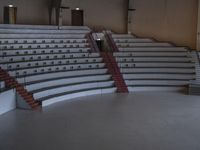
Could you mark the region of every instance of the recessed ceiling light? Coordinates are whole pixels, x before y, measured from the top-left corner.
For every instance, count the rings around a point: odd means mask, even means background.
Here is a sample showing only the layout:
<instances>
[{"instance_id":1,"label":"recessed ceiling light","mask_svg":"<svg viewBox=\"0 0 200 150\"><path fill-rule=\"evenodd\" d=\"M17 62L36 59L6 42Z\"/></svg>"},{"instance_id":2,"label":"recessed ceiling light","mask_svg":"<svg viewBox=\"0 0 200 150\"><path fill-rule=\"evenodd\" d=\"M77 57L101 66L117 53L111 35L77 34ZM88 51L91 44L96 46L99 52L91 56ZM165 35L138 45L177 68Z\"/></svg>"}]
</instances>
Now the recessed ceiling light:
<instances>
[{"instance_id":1,"label":"recessed ceiling light","mask_svg":"<svg viewBox=\"0 0 200 150\"><path fill-rule=\"evenodd\" d=\"M13 5L8 5L8 7L13 7Z\"/></svg>"},{"instance_id":2,"label":"recessed ceiling light","mask_svg":"<svg viewBox=\"0 0 200 150\"><path fill-rule=\"evenodd\" d=\"M79 10L81 9L77 7L76 9L75 7L75 10Z\"/></svg>"}]
</instances>

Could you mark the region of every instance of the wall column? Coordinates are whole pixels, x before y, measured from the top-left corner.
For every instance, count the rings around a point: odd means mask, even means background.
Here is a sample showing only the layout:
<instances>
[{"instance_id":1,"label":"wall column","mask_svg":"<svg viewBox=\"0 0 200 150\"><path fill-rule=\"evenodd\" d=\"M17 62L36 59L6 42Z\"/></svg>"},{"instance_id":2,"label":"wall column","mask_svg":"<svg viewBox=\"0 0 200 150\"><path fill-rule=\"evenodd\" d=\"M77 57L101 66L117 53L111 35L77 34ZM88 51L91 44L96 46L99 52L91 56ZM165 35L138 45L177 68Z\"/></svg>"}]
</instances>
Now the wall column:
<instances>
[{"instance_id":1,"label":"wall column","mask_svg":"<svg viewBox=\"0 0 200 150\"><path fill-rule=\"evenodd\" d=\"M200 51L200 0L198 0L198 15L197 22L198 20L197 25L197 50Z\"/></svg>"}]
</instances>

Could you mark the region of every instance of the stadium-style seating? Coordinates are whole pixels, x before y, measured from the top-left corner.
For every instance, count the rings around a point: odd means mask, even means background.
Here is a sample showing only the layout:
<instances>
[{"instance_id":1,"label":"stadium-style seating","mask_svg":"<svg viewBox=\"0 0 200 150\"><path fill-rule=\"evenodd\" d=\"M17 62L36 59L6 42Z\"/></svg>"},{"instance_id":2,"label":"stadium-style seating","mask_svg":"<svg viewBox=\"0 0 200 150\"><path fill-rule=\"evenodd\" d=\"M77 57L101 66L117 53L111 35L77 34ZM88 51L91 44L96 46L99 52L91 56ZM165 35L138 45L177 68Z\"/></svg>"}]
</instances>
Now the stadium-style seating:
<instances>
[{"instance_id":1,"label":"stadium-style seating","mask_svg":"<svg viewBox=\"0 0 200 150\"><path fill-rule=\"evenodd\" d=\"M90 95L94 94L111 93L116 91L116 87L114 86L114 82L109 74L107 69L105 66L99 53L92 53L92 48L86 36L91 30L87 27L62 27L58 30L56 27L48 26L42 26L20 26L21 25L6 27L6 30L3 25L0 28L0 35L1 51L0 55L1 59L0 64L1 68L7 71L12 78L13 76L16 80L17 91L22 92L21 95L28 99L27 102L32 103L30 100L34 100L41 103L42 106L46 106L56 102L71 99L77 97ZM27 92L29 94L24 94L23 92Z\"/></svg>"},{"instance_id":2,"label":"stadium-style seating","mask_svg":"<svg viewBox=\"0 0 200 150\"><path fill-rule=\"evenodd\" d=\"M137 38L133 35L129 35L111 34L115 45L118 50L113 53L115 57L124 79L128 87L129 91L158 90L171 91L184 89L184 87L188 86L191 80L195 79L195 66L189 53L188 49L181 47L176 47L171 44L167 43L158 43L151 39Z\"/></svg>"}]
</instances>

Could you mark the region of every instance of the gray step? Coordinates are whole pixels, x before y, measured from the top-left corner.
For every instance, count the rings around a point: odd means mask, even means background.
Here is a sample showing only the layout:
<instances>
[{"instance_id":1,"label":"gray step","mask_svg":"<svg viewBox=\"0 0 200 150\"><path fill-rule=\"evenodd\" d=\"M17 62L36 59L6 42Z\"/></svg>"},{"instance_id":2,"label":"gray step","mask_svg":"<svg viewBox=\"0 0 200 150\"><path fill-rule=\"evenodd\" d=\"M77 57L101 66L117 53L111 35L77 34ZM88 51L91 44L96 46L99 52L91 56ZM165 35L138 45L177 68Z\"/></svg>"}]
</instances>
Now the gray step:
<instances>
[{"instance_id":1,"label":"gray step","mask_svg":"<svg viewBox=\"0 0 200 150\"><path fill-rule=\"evenodd\" d=\"M126 81L126 85L131 86L184 86L189 85L189 81L187 80L183 81L169 80L126 80L125 83Z\"/></svg>"},{"instance_id":2,"label":"gray step","mask_svg":"<svg viewBox=\"0 0 200 150\"><path fill-rule=\"evenodd\" d=\"M13 50L11 49L35 49L40 48L38 49L43 48L76 48L80 47L80 48L84 47L83 48L91 46L87 43L64 43L66 44L60 43L46 43L44 44L2 44L0 45L0 49L6 50L6 49L10 50L9 49Z\"/></svg>"},{"instance_id":3,"label":"gray step","mask_svg":"<svg viewBox=\"0 0 200 150\"><path fill-rule=\"evenodd\" d=\"M42 29L12 29L0 28L0 34L86 34L90 32L90 30L79 30L75 29L65 30L56 30L50 29L52 30L44 29L46 30Z\"/></svg>"},{"instance_id":4,"label":"gray step","mask_svg":"<svg viewBox=\"0 0 200 150\"><path fill-rule=\"evenodd\" d=\"M152 56L151 57L155 56L160 57L165 57L169 56L174 57L180 56L184 57L188 57L188 53L184 52L117 52L119 53L114 53L115 58L116 57L121 57L119 56L124 57L140 57L138 56L143 57L148 56L148 57Z\"/></svg>"},{"instance_id":5,"label":"gray step","mask_svg":"<svg viewBox=\"0 0 200 150\"><path fill-rule=\"evenodd\" d=\"M107 69L106 68L102 68L100 69L96 69L80 70L64 71L59 72L55 71L57 72L52 72L44 74L37 74L29 76L22 77L18 77L17 79L19 83L26 83L39 81L44 80L54 79L58 78L67 77L74 77L78 75L79 76L84 76L88 75L88 76L92 75L105 74L107 73Z\"/></svg>"},{"instance_id":6,"label":"gray step","mask_svg":"<svg viewBox=\"0 0 200 150\"><path fill-rule=\"evenodd\" d=\"M151 67L156 68L156 67L158 68L162 67L167 68L193 68L196 66L192 63L155 63L147 62L149 63L143 62L145 63L118 63L119 67L122 68L132 68L136 67L147 68L153 68Z\"/></svg>"},{"instance_id":7,"label":"gray step","mask_svg":"<svg viewBox=\"0 0 200 150\"><path fill-rule=\"evenodd\" d=\"M36 29L49 30L57 30L58 28L64 30L91 30L86 26L61 26L57 27L59 26L49 25L27 25L11 24L0 24L0 28L9 29L33 29L38 30Z\"/></svg>"},{"instance_id":8,"label":"gray step","mask_svg":"<svg viewBox=\"0 0 200 150\"><path fill-rule=\"evenodd\" d=\"M94 75L90 76L83 76L67 78L62 78L54 79L37 83L33 83L33 84L26 85L26 89L31 92L34 93L34 90L38 90L50 87L57 86L65 84L74 84L86 82L92 82L96 81L109 80L111 79L111 75Z\"/></svg>"},{"instance_id":9,"label":"gray step","mask_svg":"<svg viewBox=\"0 0 200 150\"><path fill-rule=\"evenodd\" d=\"M129 34L112 34L112 36L114 39L118 39L131 38L129 39L135 38L133 35Z\"/></svg>"},{"instance_id":10,"label":"gray step","mask_svg":"<svg viewBox=\"0 0 200 150\"><path fill-rule=\"evenodd\" d=\"M7 56L12 56L27 55L45 54L58 54L58 53L62 54L69 53L87 53L91 51L91 49L89 48L66 48L68 49L64 48L58 48L48 49L44 48L46 49L28 49L12 50L1 50L0 52L0 56L4 57Z\"/></svg>"},{"instance_id":11,"label":"gray step","mask_svg":"<svg viewBox=\"0 0 200 150\"><path fill-rule=\"evenodd\" d=\"M137 47L171 47L173 46L169 43L117 43L116 45L119 47L134 47L132 48Z\"/></svg>"},{"instance_id":12,"label":"gray step","mask_svg":"<svg viewBox=\"0 0 200 150\"><path fill-rule=\"evenodd\" d=\"M101 94L114 93L116 92L116 88L114 87L107 87L103 88L99 88L87 89L81 91L79 90L80 91L75 91L71 93L65 92L67 93L62 93L49 98L43 99L42 103L42 107L48 106L54 103L55 103L63 101L70 100L74 98L86 96L93 95Z\"/></svg>"},{"instance_id":13,"label":"gray step","mask_svg":"<svg viewBox=\"0 0 200 150\"><path fill-rule=\"evenodd\" d=\"M4 39L13 38L11 39L15 38L14 39L18 38L25 39L23 38L32 39L38 38L42 39L41 38L45 39L47 38L51 39L49 38L54 39L58 39L63 38L61 39L68 38L66 39L71 38L85 38L85 35L87 34L0 34L0 39Z\"/></svg>"},{"instance_id":14,"label":"gray step","mask_svg":"<svg viewBox=\"0 0 200 150\"><path fill-rule=\"evenodd\" d=\"M85 43L89 41L85 38L78 38L74 39L76 38L72 39L71 38L67 39L22 39L16 38L18 39L0 39L0 43L1 45L4 44L28 44L26 43L31 44L40 44L44 43L42 44L49 43Z\"/></svg>"},{"instance_id":15,"label":"gray step","mask_svg":"<svg viewBox=\"0 0 200 150\"><path fill-rule=\"evenodd\" d=\"M60 87L49 89L44 90L46 91L40 91L36 93L33 93L33 97L38 100L41 101L41 99L47 97L52 96L56 94L63 93L67 91L68 92L76 91L86 89L92 88L96 89L94 88L99 88L112 87L114 83L114 81L103 81L101 82L97 82L87 83L72 85Z\"/></svg>"},{"instance_id":16,"label":"gray step","mask_svg":"<svg viewBox=\"0 0 200 150\"><path fill-rule=\"evenodd\" d=\"M134 38L130 39L115 39L113 40L117 43L137 43L142 42L140 43L145 42L147 42L145 43L150 42L155 42L151 39L143 38Z\"/></svg>"},{"instance_id":17,"label":"gray step","mask_svg":"<svg viewBox=\"0 0 200 150\"><path fill-rule=\"evenodd\" d=\"M162 80L160 79L165 80L163 79L168 80L191 80L195 79L195 75L189 74L160 74L156 73L158 74L123 74L124 79L127 80L145 79L154 80L152 79L158 80Z\"/></svg>"},{"instance_id":18,"label":"gray step","mask_svg":"<svg viewBox=\"0 0 200 150\"><path fill-rule=\"evenodd\" d=\"M34 61L26 62L8 63L4 64L1 65L1 68L7 70L12 70L28 68L37 67L42 67L54 65L59 65L80 64L94 63L98 63L102 62L102 58L98 57L100 58L87 58L71 59L66 59L50 60L43 60L37 61L39 60Z\"/></svg>"},{"instance_id":19,"label":"gray step","mask_svg":"<svg viewBox=\"0 0 200 150\"><path fill-rule=\"evenodd\" d=\"M200 80L194 80L190 82L189 89L189 94L192 95L200 95Z\"/></svg>"},{"instance_id":20,"label":"gray step","mask_svg":"<svg viewBox=\"0 0 200 150\"><path fill-rule=\"evenodd\" d=\"M143 52L141 51L146 52L187 52L188 50L186 48L182 47L135 47L133 48L119 48L117 49L121 52Z\"/></svg>"},{"instance_id":21,"label":"gray step","mask_svg":"<svg viewBox=\"0 0 200 150\"><path fill-rule=\"evenodd\" d=\"M18 56L12 57L14 56L9 56L1 57L0 62L1 63L13 62L26 61L43 60L61 59L75 58L79 59L77 58L87 58L100 57L100 54L98 53L68 53L66 54L46 54L26 55Z\"/></svg>"},{"instance_id":22,"label":"gray step","mask_svg":"<svg viewBox=\"0 0 200 150\"><path fill-rule=\"evenodd\" d=\"M116 57L116 61L119 62L125 62L123 63L128 62L191 62L192 60L191 58L183 57L122 57L124 58L120 57Z\"/></svg>"},{"instance_id":23,"label":"gray step","mask_svg":"<svg viewBox=\"0 0 200 150\"><path fill-rule=\"evenodd\" d=\"M180 87L174 86L141 86L139 87L128 87L129 92L133 92L146 91L160 91L171 92L175 92L186 91L186 88L181 86Z\"/></svg>"},{"instance_id":24,"label":"gray step","mask_svg":"<svg viewBox=\"0 0 200 150\"><path fill-rule=\"evenodd\" d=\"M56 65L40 67L36 67L24 69L18 69L10 71L9 70L9 74L12 76L24 76L22 75L26 76L29 75L38 74L54 72L59 71L57 72L62 71L70 71L77 70L92 69L90 70L94 69L98 69L106 67L104 63L91 63L89 64L83 64L67 65Z\"/></svg>"},{"instance_id":25,"label":"gray step","mask_svg":"<svg viewBox=\"0 0 200 150\"><path fill-rule=\"evenodd\" d=\"M176 73L193 74L191 73L195 74L195 69L193 68L122 68L120 69L121 73Z\"/></svg>"}]
</instances>

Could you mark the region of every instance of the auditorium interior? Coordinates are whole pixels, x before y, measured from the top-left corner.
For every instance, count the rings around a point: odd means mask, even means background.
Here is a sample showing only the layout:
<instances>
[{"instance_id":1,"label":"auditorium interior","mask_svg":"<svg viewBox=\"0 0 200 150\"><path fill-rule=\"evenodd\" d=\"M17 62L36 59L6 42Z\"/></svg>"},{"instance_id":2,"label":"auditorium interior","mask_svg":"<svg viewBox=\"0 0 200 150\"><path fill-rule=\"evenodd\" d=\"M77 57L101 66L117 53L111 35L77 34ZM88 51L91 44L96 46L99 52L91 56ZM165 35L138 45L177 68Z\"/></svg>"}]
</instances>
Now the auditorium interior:
<instances>
[{"instance_id":1,"label":"auditorium interior","mask_svg":"<svg viewBox=\"0 0 200 150\"><path fill-rule=\"evenodd\" d=\"M200 28L200 0L1 0L0 5L0 150L132 150L200 150Z\"/></svg>"}]
</instances>

